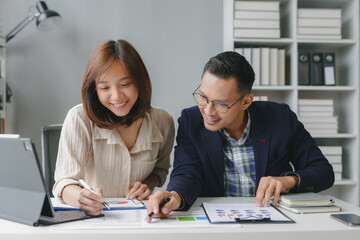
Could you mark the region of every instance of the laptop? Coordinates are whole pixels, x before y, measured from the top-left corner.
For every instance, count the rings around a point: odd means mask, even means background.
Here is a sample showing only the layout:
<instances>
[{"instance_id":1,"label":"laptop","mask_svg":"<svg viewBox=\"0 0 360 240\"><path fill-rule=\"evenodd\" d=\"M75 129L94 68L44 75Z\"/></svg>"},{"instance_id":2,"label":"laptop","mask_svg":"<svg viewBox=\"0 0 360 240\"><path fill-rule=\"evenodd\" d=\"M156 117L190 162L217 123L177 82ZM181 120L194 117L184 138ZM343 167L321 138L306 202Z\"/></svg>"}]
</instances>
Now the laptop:
<instances>
[{"instance_id":1,"label":"laptop","mask_svg":"<svg viewBox=\"0 0 360 240\"><path fill-rule=\"evenodd\" d=\"M29 138L18 138L0 137L0 191L1 195L0 200L0 218L34 226L47 225L99 217L105 216L104 215L92 216L88 216L82 210L66 211L55 211L50 200L50 196L45 187L44 179L42 174L38 157L33 141Z\"/></svg>"}]
</instances>

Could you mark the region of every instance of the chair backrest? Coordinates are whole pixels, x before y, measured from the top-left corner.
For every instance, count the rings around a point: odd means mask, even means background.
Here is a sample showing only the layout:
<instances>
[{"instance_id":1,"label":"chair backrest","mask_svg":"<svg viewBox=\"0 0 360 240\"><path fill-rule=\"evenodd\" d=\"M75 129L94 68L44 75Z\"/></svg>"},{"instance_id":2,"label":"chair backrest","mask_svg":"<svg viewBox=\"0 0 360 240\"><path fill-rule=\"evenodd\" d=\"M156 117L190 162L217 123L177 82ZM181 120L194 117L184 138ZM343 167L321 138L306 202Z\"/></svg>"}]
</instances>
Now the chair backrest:
<instances>
[{"instance_id":1,"label":"chair backrest","mask_svg":"<svg viewBox=\"0 0 360 240\"><path fill-rule=\"evenodd\" d=\"M46 189L48 190L51 197L53 197L52 192L52 188L54 184L54 175L57 156L58 151L58 147L62 125L63 124L53 124L51 125L42 126L41 130L42 152L42 168L44 176Z\"/></svg>"}]
</instances>

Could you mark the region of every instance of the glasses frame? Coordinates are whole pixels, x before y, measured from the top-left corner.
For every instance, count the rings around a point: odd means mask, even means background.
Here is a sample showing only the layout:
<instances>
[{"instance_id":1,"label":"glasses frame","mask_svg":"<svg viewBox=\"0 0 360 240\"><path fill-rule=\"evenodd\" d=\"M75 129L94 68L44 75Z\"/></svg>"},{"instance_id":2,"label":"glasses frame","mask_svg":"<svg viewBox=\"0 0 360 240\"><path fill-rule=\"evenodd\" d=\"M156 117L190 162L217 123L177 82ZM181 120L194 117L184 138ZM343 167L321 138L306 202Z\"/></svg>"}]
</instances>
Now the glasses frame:
<instances>
[{"instance_id":1,"label":"glasses frame","mask_svg":"<svg viewBox=\"0 0 360 240\"><path fill-rule=\"evenodd\" d=\"M195 90L192 94L196 103L201 106L205 106L209 104L210 101L212 104L212 105L217 112L222 114L226 114L229 110L231 108L237 103L245 96L248 94L245 94L242 96L235 102L231 105L229 107L229 105L218 100L210 100L205 96L201 94L198 92L196 91L200 88L201 84L195 89ZM214 103L214 102L218 102L223 103L221 104L227 107L227 108L225 112L221 112L216 109ZM198 103L199 102L195 100L195 94L199 95L206 99L206 104L202 105Z\"/></svg>"}]
</instances>

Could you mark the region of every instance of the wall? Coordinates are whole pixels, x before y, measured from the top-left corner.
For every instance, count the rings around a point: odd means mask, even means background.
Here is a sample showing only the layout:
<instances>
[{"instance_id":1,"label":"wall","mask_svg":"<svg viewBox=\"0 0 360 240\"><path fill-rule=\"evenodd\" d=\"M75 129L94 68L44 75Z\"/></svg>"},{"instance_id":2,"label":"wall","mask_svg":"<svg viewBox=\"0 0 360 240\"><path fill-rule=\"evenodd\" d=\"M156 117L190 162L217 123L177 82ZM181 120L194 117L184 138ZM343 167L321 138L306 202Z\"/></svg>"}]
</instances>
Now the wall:
<instances>
[{"instance_id":1,"label":"wall","mask_svg":"<svg viewBox=\"0 0 360 240\"><path fill-rule=\"evenodd\" d=\"M8 133L18 133L25 137L30 137L34 139L39 153L41 148L41 126L49 124L62 123L69 109L80 102L80 89L84 71L89 56L96 46L106 40L113 39L126 39L139 51L151 76L153 87L153 94L152 105L163 108L169 112L176 121L182 109L195 104L191 94L199 84L203 66L208 59L222 50L222 0L71 0L46 0L49 8L57 11L64 18L61 26L48 32L37 32L35 21L31 23L7 44L7 80L13 92L12 103L8 105L7 114ZM22 0L0 0L0 16L3 32L7 33L23 19L27 16L29 5L35 5L36 1Z\"/></svg>"}]
</instances>

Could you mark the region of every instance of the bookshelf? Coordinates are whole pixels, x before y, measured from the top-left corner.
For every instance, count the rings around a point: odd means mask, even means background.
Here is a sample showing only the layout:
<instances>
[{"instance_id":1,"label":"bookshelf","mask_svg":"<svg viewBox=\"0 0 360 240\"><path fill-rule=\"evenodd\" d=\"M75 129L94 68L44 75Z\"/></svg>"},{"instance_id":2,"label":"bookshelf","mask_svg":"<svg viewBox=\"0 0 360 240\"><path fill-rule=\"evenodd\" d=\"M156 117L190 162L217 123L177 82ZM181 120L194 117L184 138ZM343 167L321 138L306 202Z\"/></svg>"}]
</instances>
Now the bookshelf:
<instances>
[{"instance_id":1,"label":"bookshelf","mask_svg":"<svg viewBox=\"0 0 360 240\"><path fill-rule=\"evenodd\" d=\"M286 66L285 70L286 86L253 86L253 95L267 95L270 101L288 104L293 111L298 114L298 99L308 98L317 99L334 99L334 115L338 116L338 133L330 135L312 135L319 146L342 146L342 162L343 166L342 179L335 181L334 186L323 192L358 206L360 197L359 184L360 161L359 154L359 50L359 0L280 0L280 38L275 39L257 38L233 38L234 0L223 0L223 51L232 51L236 48L243 47L269 47L282 48L286 50ZM297 37L297 12L298 8L336 8L341 9L341 29L342 39L301 39ZM335 59L336 65L335 72L336 86L310 86L298 85L298 53L303 51L316 52L335 52Z\"/></svg>"},{"instance_id":2,"label":"bookshelf","mask_svg":"<svg viewBox=\"0 0 360 240\"><path fill-rule=\"evenodd\" d=\"M0 31L0 133L5 133L5 128L6 108L6 88L5 69L5 59L6 55L5 48L5 39L1 34L1 28Z\"/></svg>"}]
</instances>

